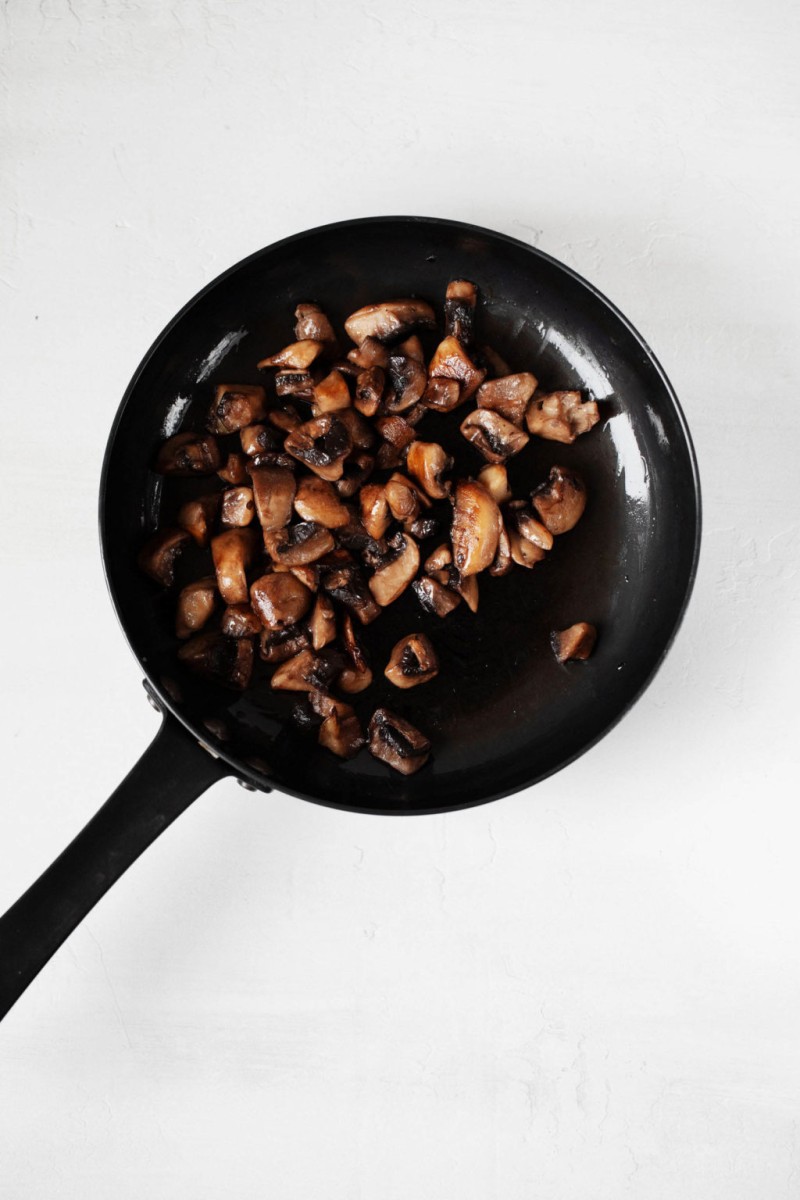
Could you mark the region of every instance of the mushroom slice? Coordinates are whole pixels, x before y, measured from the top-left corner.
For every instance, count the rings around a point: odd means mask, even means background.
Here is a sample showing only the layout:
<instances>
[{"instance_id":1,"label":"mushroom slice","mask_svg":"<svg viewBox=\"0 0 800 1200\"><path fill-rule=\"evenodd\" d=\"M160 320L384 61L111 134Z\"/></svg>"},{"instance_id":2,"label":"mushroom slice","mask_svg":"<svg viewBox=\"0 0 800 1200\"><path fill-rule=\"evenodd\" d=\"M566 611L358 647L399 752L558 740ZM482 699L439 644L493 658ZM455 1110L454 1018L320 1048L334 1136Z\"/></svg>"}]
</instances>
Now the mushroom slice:
<instances>
[{"instance_id":1,"label":"mushroom slice","mask_svg":"<svg viewBox=\"0 0 800 1200\"><path fill-rule=\"evenodd\" d=\"M246 569L252 562L255 556L257 544L257 536L254 530L237 528L222 533L211 539L211 548L218 588L222 598L228 605L246 603L248 599L248 587L246 577Z\"/></svg>"},{"instance_id":2,"label":"mushroom slice","mask_svg":"<svg viewBox=\"0 0 800 1200\"><path fill-rule=\"evenodd\" d=\"M282 663L297 656L301 651L307 649L309 641L306 631L300 625L291 625L284 629L274 631L261 629L259 651L261 659L272 664Z\"/></svg>"},{"instance_id":3,"label":"mushroom slice","mask_svg":"<svg viewBox=\"0 0 800 1200\"><path fill-rule=\"evenodd\" d=\"M318 734L319 743L340 757L347 759L351 758L364 746L365 742L361 726L352 706L329 695L325 692L316 690L309 693L309 704L316 715L323 718Z\"/></svg>"},{"instance_id":4,"label":"mushroom slice","mask_svg":"<svg viewBox=\"0 0 800 1200\"><path fill-rule=\"evenodd\" d=\"M288 435L284 444L285 451L311 469L315 474L329 481L335 481L342 476L345 460L352 448L352 439L343 423L333 414L327 414L319 418L306 422Z\"/></svg>"},{"instance_id":5,"label":"mushroom slice","mask_svg":"<svg viewBox=\"0 0 800 1200\"><path fill-rule=\"evenodd\" d=\"M251 523L255 514L255 506L252 489L248 487L240 487L227 490L223 493L221 511L221 523L225 526L232 527L244 527Z\"/></svg>"},{"instance_id":6,"label":"mushroom slice","mask_svg":"<svg viewBox=\"0 0 800 1200\"><path fill-rule=\"evenodd\" d=\"M389 662L384 673L387 679L396 686L403 689L412 688L429 681L438 674L439 666L437 655L429 638L423 633L413 633L399 640L392 650Z\"/></svg>"},{"instance_id":7,"label":"mushroom slice","mask_svg":"<svg viewBox=\"0 0 800 1200\"><path fill-rule=\"evenodd\" d=\"M320 306L315 303L304 303L298 305L295 310L295 322L294 333L298 341L310 340L333 343L336 341L336 335L329 319Z\"/></svg>"},{"instance_id":8,"label":"mushroom slice","mask_svg":"<svg viewBox=\"0 0 800 1200\"><path fill-rule=\"evenodd\" d=\"M210 493L184 503L180 508L177 515L177 522L179 526L187 531L198 546L203 547L208 546L214 519L220 506L221 498L220 493Z\"/></svg>"},{"instance_id":9,"label":"mushroom slice","mask_svg":"<svg viewBox=\"0 0 800 1200\"><path fill-rule=\"evenodd\" d=\"M339 566L332 566L322 574L322 586L332 597L353 612L362 624L369 624L380 615L381 609L374 599L361 573L353 563L345 563Z\"/></svg>"},{"instance_id":10,"label":"mushroom slice","mask_svg":"<svg viewBox=\"0 0 800 1200\"><path fill-rule=\"evenodd\" d=\"M516 454L526 446L530 437L516 426L491 410L479 409L469 414L461 424L460 431L467 440L473 443L487 461L491 463L501 463Z\"/></svg>"},{"instance_id":11,"label":"mushroom slice","mask_svg":"<svg viewBox=\"0 0 800 1200\"><path fill-rule=\"evenodd\" d=\"M253 611L248 603L228 606L223 613L220 626L222 633L229 637L239 638L259 636L262 632L263 627L258 617Z\"/></svg>"},{"instance_id":12,"label":"mushroom slice","mask_svg":"<svg viewBox=\"0 0 800 1200\"><path fill-rule=\"evenodd\" d=\"M563 663L569 660L587 660L591 654L597 638L597 631L594 625L587 622L579 622L564 630L552 632L551 639L554 652L558 662Z\"/></svg>"},{"instance_id":13,"label":"mushroom slice","mask_svg":"<svg viewBox=\"0 0 800 1200\"><path fill-rule=\"evenodd\" d=\"M508 482L507 467L502 463L492 463L482 468L478 475L478 480L498 504L503 504L511 499L511 493Z\"/></svg>"},{"instance_id":14,"label":"mushroom slice","mask_svg":"<svg viewBox=\"0 0 800 1200\"><path fill-rule=\"evenodd\" d=\"M500 511L495 501L480 483L468 480L457 483L455 491L455 508L451 533L454 566L462 577L476 574L491 565L496 554L502 523Z\"/></svg>"},{"instance_id":15,"label":"mushroom slice","mask_svg":"<svg viewBox=\"0 0 800 1200\"><path fill-rule=\"evenodd\" d=\"M351 406L351 395L346 381L340 370L334 369L314 387L313 399L315 416L347 408Z\"/></svg>"},{"instance_id":16,"label":"mushroom slice","mask_svg":"<svg viewBox=\"0 0 800 1200\"><path fill-rule=\"evenodd\" d=\"M289 403L278 409L273 410L268 413L268 419L272 426L283 433L288 433L303 423L301 418L294 406Z\"/></svg>"},{"instance_id":17,"label":"mushroom slice","mask_svg":"<svg viewBox=\"0 0 800 1200\"><path fill-rule=\"evenodd\" d=\"M369 581L369 587L375 600L381 607L385 607L397 599L413 580L419 567L420 559L418 548L413 538L407 534L398 533L387 543L396 553L388 563L377 570Z\"/></svg>"},{"instance_id":18,"label":"mushroom slice","mask_svg":"<svg viewBox=\"0 0 800 1200\"><path fill-rule=\"evenodd\" d=\"M586 487L578 475L564 467L554 466L551 470L547 481L539 485L531 494L532 503L547 530L554 535L560 535L572 529L580 519L585 509L587 498Z\"/></svg>"},{"instance_id":19,"label":"mushroom slice","mask_svg":"<svg viewBox=\"0 0 800 1200\"><path fill-rule=\"evenodd\" d=\"M279 450L279 441L274 431L264 424L252 424L240 429L240 439L242 450L249 458L266 452ZM270 419L275 414L269 413Z\"/></svg>"},{"instance_id":20,"label":"mushroom slice","mask_svg":"<svg viewBox=\"0 0 800 1200\"><path fill-rule=\"evenodd\" d=\"M368 484L361 488L360 495L360 502L361 520L368 535L375 540L382 538L389 526L391 519L386 494L385 486L377 484Z\"/></svg>"},{"instance_id":21,"label":"mushroom slice","mask_svg":"<svg viewBox=\"0 0 800 1200\"><path fill-rule=\"evenodd\" d=\"M250 466L250 475L255 503L260 524L265 534L285 527L290 522L296 487L296 481L293 472L282 466Z\"/></svg>"},{"instance_id":22,"label":"mushroom slice","mask_svg":"<svg viewBox=\"0 0 800 1200\"><path fill-rule=\"evenodd\" d=\"M417 328L435 328L435 314L430 305L418 299L401 299L368 305L351 314L345 322L345 329L349 337L360 346L367 337L383 341L401 337Z\"/></svg>"},{"instance_id":23,"label":"mushroom slice","mask_svg":"<svg viewBox=\"0 0 800 1200\"><path fill-rule=\"evenodd\" d=\"M442 473L452 467L453 461L439 444L415 440L409 446L406 458L406 466L409 472L421 485L431 499L446 499L449 494L451 486L449 482L442 481Z\"/></svg>"},{"instance_id":24,"label":"mushroom slice","mask_svg":"<svg viewBox=\"0 0 800 1200\"><path fill-rule=\"evenodd\" d=\"M385 386L385 371L379 365L363 369L356 378L355 394L353 403L356 409L367 417L373 417L378 411Z\"/></svg>"},{"instance_id":25,"label":"mushroom slice","mask_svg":"<svg viewBox=\"0 0 800 1200\"><path fill-rule=\"evenodd\" d=\"M196 636L179 648L178 659L189 669L215 683L242 691L248 686L252 672L254 652L252 640L228 638L217 632L206 632Z\"/></svg>"},{"instance_id":26,"label":"mushroom slice","mask_svg":"<svg viewBox=\"0 0 800 1200\"><path fill-rule=\"evenodd\" d=\"M479 589L477 576L460 576L456 573L451 576L451 580L448 586L460 595L472 613L477 612L479 605Z\"/></svg>"},{"instance_id":27,"label":"mushroom slice","mask_svg":"<svg viewBox=\"0 0 800 1200\"><path fill-rule=\"evenodd\" d=\"M314 670L318 661L311 649L305 648L298 653L282 662L274 673L271 680L271 687L276 690L303 691L309 692L316 689L317 685L313 680Z\"/></svg>"},{"instance_id":28,"label":"mushroom slice","mask_svg":"<svg viewBox=\"0 0 800 1200\"><path fill-rule=\"evenodd\" d=\"M289 567L298 567L316 562L335 548L334 536L329 529L312 521L307 521L264 535L265 546L271 558L277 563Z\"/></svg>"},{"instance_id":29,"label":"mushroom slice","mask_svg":"<svg viewBox=\"0 0 800 1200\"><path fill-rule=\"evenodd\" d=\"M447 286L444 310L446 335L456 339L467 348L472 342L477 295L477 287L473 282L461 279L450 280Z\"/></svg>"},{"instance_id":30,"label":"mushroom slice","mask_svg":"<svg viewBox=\"0 0 800 1200\"><path fill-rule=\"evenodd\" d=\"M273 564L273 570L279 572L289 570L296 578L313 592L317 592L319 585L319 568L315 563L287 566L281 563Z\"/></svg>"},{"instance_id":31,"label":"mushroom slice","mask_svg":"<svg viewBox=\"0 0 800 1200\"><path fill-rule=\"evenodd\" d=\"M388 371L392 389L387 398L386 403L387 410L392 413L401 412L410 408L422 399L427 383L427 374L424 364L416 359L405 355L394 354L389 358Z\"/></svg>"},{"instance_id":32,"label":"mushroom slice","mask_svg":"<svg viewBox=\"0 0 800 1200\"><path fill-rule=\"evenodd\" d=\"M385 485L385 495L392 516L398 521L409 525L415 521L422 508L430 508L430 501L412 480L395 471Z\"/></svg>"},{"instance_id":33,"label":"mushroom slice","mask_svg":"<svg viewBox=\"0 0 800 1200\"><path fill-rule=\"evenodd\" d=\"M403 451L416 437L413 427L401 416L397 415L378 417L375 423L375 427L385 441L399 452Z\"/></svg>"},{"instance_id":34,"label":"mushroom slice","mask_svg":"<svg viewBox=\"0 0 800 1200\"><path fill-rule=\"evenodd\" d=\"M337 418L347 431L351 439L354 449L368 450L374 445L376 440L375 433L370 423L359 412L352 408L347 408L336 413Z\"/></svg>"},{"instance_id":35,"label":"mushroom slice","mask_svg":"<svg viewBox=\"0 0 800 1200\"><path fill-rule=\"evenodd\" d=\"M183 477L212 474L221 466L222 458L218 445L213 435L184 432L172 436L163 443L157 455L154 469L157 473Z\"/></svg>"},{"instance_id":36,"label":"mushroom slice","mask_svg":"<svg viewBox=\"0 0 800 1200\"><path fill-rule=\"evenodd\" d=\"M513 560L511 554L511 546L508 532L504 524L502 524L495 558L489 569L489 574L498 577L506 575L513 568Z\"/></svg>"},{"instance_id":37,"label":"mushroom slice","mask_svg":"<svg viewBox=\"0 0 800 1200\"><path fill-rule=\"evenodd\" d=\"M308 476L299 481L294 499L294 508L304 521L314 522L329 529L336 529L348 524L352 515L338 497L336 490L332 484L315 476Z\"/></svg>"},{"instance_id":38,"label":"mushroom slice","mask_svg":"<svg viewBox=\"0 0 800 1200\"><path fill-rule=\"evenodd\" d=\"M422 733L407 721L382 706L374 712L368 727L368 748L373 755L404 775L412 774L421 768L427 761L430 755L431 743Z\"/></svg>"},{"instance_id":39,"label":"mushroom slice","mask_svg":"<svg viewBox=\"0 0 800 1200\"><path fill-rule=\"evenodd\" d=\"M508 518L513 528L525 539L533 543L544 551L549 551L553 545L553 536L545 526L536 520L525 501L513 501L508 506Z\"/></svg>"},{"instance_id":40,"label":"mushroom slice","mask_svg":"<svg viewBox=\"0 0 800 1200\"><path fill-rule=\"evenodd\" d=\"M336 623L334 606L329 596L321 592L317 597L309 622L309 628L312 647L317 652L336 639Z\"/></svg>"},{"instance_id":41,"label":"mushroom slice","mask_svg":"<svg viewBox=\"0 0 800 1200\"><path fill-rule=\"evenodd\" d=\"M427 408L435 411L444 412L451 411L460 405L466 397L462 395L462 389L459 380L441 377L429 379L420 402Z\"/></svg>"},{"instance_id":42,"label":"mushroom slice","mask_svg":"<svg viewBox=\"0 0 800 1200\"><path fill-rule=\"evenodd\" d=\"M372 455L364 453L350 455L345 461L342 477L336 481L335 487L338 494L346 499L353 497L372 473L375 467L375 459Z\"/></svg>"},{"instance_id":43,"label":"mushroom slice","mask_svg":"<svg viewBox=\"0 0 800 1200\"><path fill-rule=\"evenodd\" d=\"M595 400L583 401L579 390L570 391L558 391L538 396L533 399L527 411L526 422L530 433L547 440L551 440L571 445L579 435L589 432L599 420L600 415Z\"/></svg>"},{"instance_id":44,"label":"mushroom slice","mask_svg":"<svg viewBox=\"0 0 800 1200\"><path fill-rule=\"evenodd\" d=\"M537 385L537 378L532 374L528 372L508 375L482 384L477 393L478 407L496 412L516 426L522 427L528 405Z\"/></svg>"},{"instance_id":45,"label":"mushroom slice","mask_svg":"<svg viewBox=\"0 0 800 1200\"><path fill-rule=\"evenodd\" d=\"M241 384L219 384L215 390L215 397L208 417L207 426L212 433L225 435L236 432L262 418L265 414L266 396L265 389L261 386Z\"/></svg>"},{"instance_id":46,"label":"mushroom slice","mask_svg":"<svg viewBox=\"0 0 800 1200\"><path fill-rule=\"evenodd\" d=\"M395 347L395 354L402 355L415 360L424 365L425 361L425 354L422 344L418 335L414 334Z\"/></svg>"},{"instance_id":47,"label":"mushroom slice","mask_svg":"<svg viewBox=\"0 0 800 1200\"><path fill-rule=\"evenodd\" d=\"M486 373L484 369L479 369L469 357L460 342L454 337L448 336L438 346L429 365L429 374L433 377L442 377L457 380L462 386L459 402L463 402L473 394L484 380Z\"/></svg>"},{"instance_id":48,"label":"mushroom slice","mask_svg":"<svg viewBox=\"0 0 800 1200\"><path fill-rule=\"evenodd\" d=\"M245 454L233 452L228 455L223 466L216 472L221 480L235 486L246 483L250 462Z\"/></svg>"},{"instance_id":49,"label":"mushroom slice","mask_svg":"<svg viewBox=\"0 0 800 1200\"><path fill-rule=\"evenodd\" d=\"M179 554L190 540L188 532L183 528L165 527L155 532L140 550L137 561L140 568L157 583L168 588L173 584L176 560Z\"/></svg>"},{"instance_id":50,"label":"mushroom slice","mask_svg":"<svg viewBox=\"0 0 800 1200\"><path fill-rule=\"evenodd\" d=\"M456 608L460 602L460 596L430 576L426 576L412 583L413 589L422 607L426 611L442 618L446 616Z\"/></svg>"},{"instance_id":51,"label":"mushroom slice","mask_svg":"<svg viewBox=\"0 0 800 1200\"><path fill-rule=\"evenodd\" d=\"M543 560L546 556L546 551L534 543L523 537L515 529L508 529L508 534L511 556L514 563L525 568L531 568L538 562Z\"/></svg>"},{"instance_id":52,"label":"mushroom slice","mask_svg":"<svg viewBox=\"0 0 800 1200\"><path fill-rule=\"evenodd\" d=\"M349 361L363 369L367 369L375 366L385 369L388 365L389 351L382 343L373 337L365 337L356 348L350 350L346 356Z\"/></svg>"},{"instance_id":53,"label":"mushroom slice","mask_svg":"<svg viewBox=\"0 0 800 1200\"><path fill-rule=\"evenodd\" d=\"M344 616L342 624L342 639L346 653L350 661L344 666L337 679L336 684L338 688L347 693L358 693L369 687L372 682L373 676L362 647L354 630L352 617L349 613Z\"/></svg>"},{"instance_id":54,"label":"mushroom slice","mask_svg":"<svg viewBox=\"0 0 800 1200\"><path fill-rule=\"evenodd\" d=\"M189 584L181 590L178 598L176 614L176 636L183 639L202 629L213 613L216 601L216 579L212 576L200 579Z\"/></svg>"},{"instance_id":55,"label":"mushroom slice","mask_svg":"<svg viewBox=\"0 0 800 1200\"><path fill-rule=\"evenodd\" d=\"M315 382L315 377L311 372L300 370L293 371L281 371L275 377L275 388L277 397L292 396L300 400L312 401Z\"/></svg>"},{"instance_id":56,"label":"mushroom slice","mask_svg":"<svg viewBox=\"0 0 800 1200\"><path fill-rule=\"evenodd\" d=\"M315 339L302 339L285 347L276 354L260 360L257 364L259 369L271 367L281 367L296 370L306 370L319 356L325 349L325 342Z\"/></svg>"},{"instance_id":57,"label":"mushroom slice","mask_svg":"<svg viewBox=\"0 0 800 1200\"><path fill-rule=\"evenodd\" d=\"M311 606L313 593L291 573L270 573L262 576L251 585L250 592L251 607L256 612L265 628L271 631L278 631L294 624L303 618Z\"/></svg>"},{"instance_id":58,"label":"mushroom slice","mask_svg":"<svg viewBox=\"0 0 800 1200\"><path fill-rule=\"evenodd\" d=\"M447 543L443 543L437 547L425 561L424 566L425 572L429 574L449 567L452 563L452 554L450 545Z\"/></svg>"},{"instance_id":59,"label":"mushroom slice","mask_svg":"<svg viewBox=\"0 0 800 1200\"><path fill-rule=\"evenodd\" d=\"M435 517L428 515L421 515L408 525L408 530L417 540L423 540L437 536L440 529L440 521Z\"/></svg>"}]
</instances>

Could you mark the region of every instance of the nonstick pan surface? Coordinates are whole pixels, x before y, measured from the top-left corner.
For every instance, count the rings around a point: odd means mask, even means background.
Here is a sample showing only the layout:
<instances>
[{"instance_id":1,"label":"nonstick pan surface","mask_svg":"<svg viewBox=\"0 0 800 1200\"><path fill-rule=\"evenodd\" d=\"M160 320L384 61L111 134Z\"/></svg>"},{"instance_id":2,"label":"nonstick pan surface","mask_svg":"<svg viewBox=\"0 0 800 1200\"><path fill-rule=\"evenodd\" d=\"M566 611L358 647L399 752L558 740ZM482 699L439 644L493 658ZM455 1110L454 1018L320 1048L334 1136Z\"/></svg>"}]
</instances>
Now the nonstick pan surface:
<instances>
[{"instance_id":1,"label":"nonstick pan surface","mask_svg":"<svg viewBox=\"0 0 800 1200\"><path fill-rule=\"evenodd\" d=\"M123 629L158 701L241 779L334 807L377 813L436 812L490 800L535 783L575 759L613 726L643 691L671 643L691 591L699 548L700 502L697 469L686 423L668 380L643 339L609 301L564 265L523 243L484 229L440 219L376 218L323 226L272 245L231 268L196 296L171 322L144 358L122 401L108 445L101 491L101 537L109 587ZM297 696L272 692L267 671L242 695L204 685L178 667L173 627L175 594L161 592L136 566L137 551L156 525L169 522L187 493L186 481L165 481L150 470L155 451L166 435L203 424L217 382L262 382L256 361L292 340L293 310L299 301L318 300L339 329L348 313L369 302L413 293L440 307L448 279L471 278L480 286L480 339L492 345L515 370L533 370L544 388L577 388L601 402L602 423L571 446L536 440L509 468L514 495L526 495L556 463L577 469L588 486L589 502L584 518L534 570L480 580L480 609L474 616L463 604L445 621L424 614L409 589L364 636L378 683L353 701L364 723L377 704L386 704L424 730L434 744L430 763L411 778L400 777L364 751L349 763L338 760L294 728L288 716ZM382 669L394 640L416 628L428 631L440 655L441 673L426 687L402 694L383 679ZM550 645L550 632L586 619L600 630L596 651L586 663L556 664ZM462 413L454 418L425 417L419 436L452 445ZM461 441L459 457L476 473L483 460ZM190 554L182 567L189 579L209 570ZM227 740L213 735L223 721Z\"/></svg>"}]
</instances>

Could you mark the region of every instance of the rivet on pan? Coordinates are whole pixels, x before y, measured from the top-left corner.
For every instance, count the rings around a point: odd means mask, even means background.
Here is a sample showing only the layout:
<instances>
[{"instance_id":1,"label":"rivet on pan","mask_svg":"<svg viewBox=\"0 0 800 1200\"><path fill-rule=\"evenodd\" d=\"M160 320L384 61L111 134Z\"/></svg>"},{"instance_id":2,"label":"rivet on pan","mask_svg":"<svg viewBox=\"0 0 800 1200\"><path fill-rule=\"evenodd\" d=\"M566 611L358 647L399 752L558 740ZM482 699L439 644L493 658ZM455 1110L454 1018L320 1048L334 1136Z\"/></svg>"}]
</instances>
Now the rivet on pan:
<instances>
[{"instance_id":1,"label":"rivet on pan","mask_svg":"<svg viewBox=\"0 0 800 1200\"><path fill-rule=\"evenodd\" d=\"M153 692L148 681L144 679L143 684L149 704L156 712L161 712L161 706Z\"/></svg>"},{"instance_id":2,"label":"rivet on pan","mask_svg":"<svg viewBox=\"0 0 800 1200\"><path fill-rule=\"evenodd\" d=\"M238 778L237 781L240 787L247 791L254 792L257 790L256 787L247 781L241 778Z\"/></svg>"}]
</instances>

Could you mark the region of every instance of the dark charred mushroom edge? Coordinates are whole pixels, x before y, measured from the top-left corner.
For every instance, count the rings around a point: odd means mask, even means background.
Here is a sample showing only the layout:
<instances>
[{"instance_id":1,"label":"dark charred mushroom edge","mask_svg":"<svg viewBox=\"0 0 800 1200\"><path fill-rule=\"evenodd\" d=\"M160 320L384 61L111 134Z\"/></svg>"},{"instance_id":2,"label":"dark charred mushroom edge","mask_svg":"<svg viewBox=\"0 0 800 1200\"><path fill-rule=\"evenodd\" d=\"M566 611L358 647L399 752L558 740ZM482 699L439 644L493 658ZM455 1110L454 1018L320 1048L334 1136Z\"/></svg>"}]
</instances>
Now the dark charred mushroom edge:
<instances>
[{"instance_id":1,"label":"dark charred mushroom edge","mask_svg":"<svg viewBox=\"0 0 800 1200\"><path fill-rule=\"evenodd\" d=\"M433 750L428 737L404 717L367 699L375 678L385 677L403 697L447 670L428 635L413 629L396 644L388 662L370 663L369 626L405 592L416 597L422 611L443 621L462 601L473 614L479 610L479 574L494 588L509 571L534 567L579 520L587 504L586 486L572 469L555 464L546 478L531 478L528 494L513 496L505 465L537 439L571 444L601 419L596 401L575 391L542 392L527 363L516 374L479 338L480 309L477 285L457 278L447 285L440 324L433 306L419 298L391 299L363 307L346 318L342 340L317 302L297 305L293 337L283 348L265 347L257 362L264 384L216 383L206 397L204 428L177 432L158 449L152 470L179 479L201 479L202 494L182 496L174 523L157 529L139 552L139 565L160 588L176 588L176 654L184 666L218 686L247 689L255 668L271 671L271 688L299 695L292 714L298 728L314 734L322 747L346 760L365 748L396 771L408 776L424 766ZM589 658L597 635L593 625L583 622L550 635L557 662ZM460 453L448 453L437 439L437 420L456 409L462 438ZM203 568L176 584L177 559L190 543ZM341 693L356 699L364 719Z\"/></svg>"}]
</instances>

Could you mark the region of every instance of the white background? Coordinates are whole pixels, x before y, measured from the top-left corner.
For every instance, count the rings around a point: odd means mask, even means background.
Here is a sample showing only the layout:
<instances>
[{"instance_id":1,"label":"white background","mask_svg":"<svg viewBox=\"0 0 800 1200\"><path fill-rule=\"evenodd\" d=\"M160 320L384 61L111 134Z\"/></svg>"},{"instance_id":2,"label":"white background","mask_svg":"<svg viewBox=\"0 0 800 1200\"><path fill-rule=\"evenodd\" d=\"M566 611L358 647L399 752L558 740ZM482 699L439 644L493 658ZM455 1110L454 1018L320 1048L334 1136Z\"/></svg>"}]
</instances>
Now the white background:
<instances>
[{"instance_id":1,"label":"white background","mask_svg":"<svg viewBox=\"0 0 800 1200\"><path fill-rule=\"evenodd\" d=\"M639 326L673 379L697 443L706 512L702 560L693 602L669 660L636 710L590 755L527 794L447 817L397 820L357 817L220 783L187 812L93 912L0 1027L0 1197L4 1200L212 1200L222 1196L284 1200L779 1200L800 1197L800 885L798 881L798 436L800 432L798 241L798 7L788 0L479 2L271 4L142 0L5 0L0 16L4 49L2 219L2 804L0 808L0 910L13 900L68 841L129 768L158 727L104 591L95 525L98 474L109 424L134 365L173 312L220 270L270 241L324 221L381 213L440 214L487 225L537 244L589 277Z\"/></svg>"}]
</instances>

